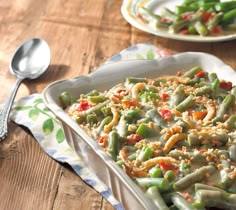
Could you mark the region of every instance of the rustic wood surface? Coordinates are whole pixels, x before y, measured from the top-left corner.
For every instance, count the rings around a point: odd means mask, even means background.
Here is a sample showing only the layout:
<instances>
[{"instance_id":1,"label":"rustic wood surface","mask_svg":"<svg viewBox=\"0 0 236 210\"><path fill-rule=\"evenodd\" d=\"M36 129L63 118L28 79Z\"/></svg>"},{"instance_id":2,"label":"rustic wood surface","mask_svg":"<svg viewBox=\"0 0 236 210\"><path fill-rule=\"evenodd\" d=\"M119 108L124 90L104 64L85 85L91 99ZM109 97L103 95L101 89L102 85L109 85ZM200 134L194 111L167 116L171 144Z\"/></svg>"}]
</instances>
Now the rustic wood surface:
<instances>
[{"instance_id":1,"label":"rustic wood surface","mask_svg":"<svg viewBox=\"0 0 236 210\"><path fill-rule=\"evenodd\" d=\"M15 49L24 41L32 37L40 37L46 40L50 46L52 55L51 64L48 71L41 77L34 81L25 81L18 90L17 98L34 93L40 93L47 85L56 80L64 79L87 74L93 71L109 57L127 47L142 42L149 42L174 54L179 52L192 51L208 52L217 56L227 64L236 69L236 40L218 43L195 43L171 40L154 36L140 31L129 25L123 18L120 11L122 0L7 0L0 0L0 80L1 84L0 103L4 102L16 78L9 71L8 66ZM69 166L58 163L45 154L39 145L27 130L11 122L9 122L9 136L0 143L0 210L44 210L51 209L55 210L92 209L99 209L112 210L112 206L105 200L97 192L87 185L73 172Z\"/></svg>"}]
</instances>

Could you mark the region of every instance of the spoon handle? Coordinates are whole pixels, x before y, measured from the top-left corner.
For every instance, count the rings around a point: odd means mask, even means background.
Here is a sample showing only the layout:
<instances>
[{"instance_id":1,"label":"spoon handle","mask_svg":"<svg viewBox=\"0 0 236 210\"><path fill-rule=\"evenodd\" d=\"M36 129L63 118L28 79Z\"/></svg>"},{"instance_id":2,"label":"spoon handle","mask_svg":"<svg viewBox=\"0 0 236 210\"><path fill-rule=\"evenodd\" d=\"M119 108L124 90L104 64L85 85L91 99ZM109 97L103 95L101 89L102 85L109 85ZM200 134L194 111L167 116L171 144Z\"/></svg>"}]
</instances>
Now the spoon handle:
<instances>
[{"instance_id":1,"label":"spoon handle","mask_svg":"<svg viewBox=\"0 0 236 210\"><path fill-rule=\"evenodd\" d=\"M23 79L18 77L14 85L10 95L9 96L6 102L2 107L2 108L0 112L0 141L4 139L7 135L8 131L8 120L12 105L16 94L20 84L21 83Z\"/></svg>"}]
</instances>

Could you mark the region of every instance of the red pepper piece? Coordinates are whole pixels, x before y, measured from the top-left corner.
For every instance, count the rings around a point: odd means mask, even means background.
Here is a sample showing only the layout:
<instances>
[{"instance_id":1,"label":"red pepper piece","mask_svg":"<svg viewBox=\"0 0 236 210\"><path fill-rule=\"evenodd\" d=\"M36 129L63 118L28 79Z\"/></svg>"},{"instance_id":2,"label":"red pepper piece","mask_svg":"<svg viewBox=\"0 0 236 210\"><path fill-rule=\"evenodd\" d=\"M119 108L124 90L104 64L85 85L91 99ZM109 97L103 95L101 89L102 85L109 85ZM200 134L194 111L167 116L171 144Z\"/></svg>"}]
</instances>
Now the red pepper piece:
<instances>
[{"instance_id":1,"label":"red pepper piece","mask_svg":"<svg viewBox=\"0 0 236 210\"><path fill-rule=\"evenodd\" d=\"M105 136L101 136L98 140L97 138L97 143L102 144L106 141L107 141L108 137L106 134Z\"/></svg>"},{"instance_id":2,"label":"red pepper piece","mask_svg":"<svg viewBox=\"0 0 236 210\"><path fill-rule=\"evenodd\" d=\"M184 29L179 32L179 33L183 35L185 35L189 33L188 29Z\"/></svg>"},{"instance_id":3,"label":"red pepper piece","mask_svg":"<svg viewBox=\"0 0 236 210\"><path fill-rule=\"evenodd\" d=\"M135 145L138 141L142 139L142 136L138 134L132 134L128 136L127 139L127 144L131 145Z\"/></svg>"},{"instance_id":4,"label":"red pepper piece","mask_svg":"<svg viewBox=\"0 0 236 210\"><path fill-rule=\"evenodd\" d=\"M177 77L178 75L178 77L182 75L182 72L178 71L176 74Z\"/></svg>"},{"instance_id":5,"label":"red pepper piece","mask_svg":"<svg viewBox=\"0 0 236 210\"><path fill-rule=\"evenodd\" d=\"M202 12L203 21L206 22L207 22L211 19L209 18L212 18L212 13L210 12Z\"/></svg>"},{"instance_id":6,"label":"red pepper piece","mask_svg":"<svg viewBox=\"0 0 236 210\"><path fill-rule=\"evenodd\" d=\"M159 112L163 119L166 120L170 120L172 116L171 111L166 109L160 109Z\"/></svg>"},{"instance_id":7,"label":"red pepper piece","mask_svg":"<svg viewBox=\"0 0 236 210\"><path fill-rule=\"evenodd\" d=\"M76 110L79 111L84 111L90 108L91 108L91 106L88 102L87 100L80 100L80 102Z\"/></svg>"},{"instance_id":8,"label":"red pepper piece","mask_svg":"<svg viewBox=\"0 0 236 210\"><path fill-rule=\"evenodd\" d=\"M219 85L220 88L226 90L226 91L230 91L232 88L232 82L221 81Z\"/></svg>"},{"instance_id":9,"label":"red pepper piece","mask_svg":"<svg viewBox=\"0 0 236 210\"><path fill-rule=\"evenodd\" d=\"M188 13L182 15L182 19L186 19L184 20L191 19L192 18L192 14Z\"/></svg>"},{"instance_id":10,"label":"red pepper piece","mask_svg":"<svg viewBox=\"0 0 236 210\"><path fill-rule=\"evenodd\" d=\"M202 71L198 72L196 75L195 73L195 77L201 77L205 76L206 72Z\"/></svg>"},{"instance_id":11,"label":"red pepper piece","mask_svg":"<svg viewBox=\"0 0 236 210\"><path fill-rule=\"evenodd\" d=\"M218 34L222 32L222 28L221 27L217 25L218 26L215 26L211 32L211 33L216 34Z\"/></svg>"},{"instance_id":12,"label":"red pepper piece","mask_svg":"<svg viewBox=\"0 0 236 210\"><path fill-rule=\"evenodd\" d=\"M162 170L164 172L168 170L176 171L177 169L178 168L174 165L170 163L165 163L164 161L160 161L159 166L160 164L160 167Z\"/></svg>"},{"instance_id":13,"label":"red pepper piece","mask_svg":"<svg viewBox=\"0 0 236 210\"><path fill-rule=\"evenodd\" d=\"M162 97L162 101L166 102L169 96L169 94L165 93L163 93L161 99Z\"/></svg>"}]
</instances>

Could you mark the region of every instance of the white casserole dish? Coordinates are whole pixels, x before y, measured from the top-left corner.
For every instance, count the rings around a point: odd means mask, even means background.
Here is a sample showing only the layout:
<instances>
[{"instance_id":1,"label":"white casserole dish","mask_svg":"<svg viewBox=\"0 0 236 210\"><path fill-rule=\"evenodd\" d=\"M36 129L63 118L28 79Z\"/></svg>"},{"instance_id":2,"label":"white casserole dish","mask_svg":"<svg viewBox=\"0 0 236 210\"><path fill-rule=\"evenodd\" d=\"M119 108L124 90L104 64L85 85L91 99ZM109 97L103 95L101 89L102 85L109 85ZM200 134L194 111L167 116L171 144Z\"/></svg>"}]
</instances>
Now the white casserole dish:
<instances>
[{"instance_id":1,"label":"white casserole dish","mask_svg":"<svg viewBox=\"0 0 236 210\"><path fill-rule=\"evenodd\" d=\"M67 114L60 106L59 101L59 96L62 92L67 91L77 99L81 93L86 93L94 89L101 91L106 90L121 82L128 76L146 77L150 78L173 74L182 69L189 69L195 66L201 66L205 71L212 72L216 72L219 78L229 81L236 85L236 72L230 67L226 65L219 59L212 55L198 52L188 52L186 53L182 53L156 60L136 60L122 61L104 65L99 68L93 73L89 75L67 80L57 81L49 85L43 92L43 98L46 105L56 116L62 123L66 138L69 144L76 152L87 164L90 169L96 174L98 178L106 184L111 190L115 198L121 202L125 209L157 209L152 202L147 199L141 190L116 164L90 136L71 118Z\"/></svg>"}]
</instances>

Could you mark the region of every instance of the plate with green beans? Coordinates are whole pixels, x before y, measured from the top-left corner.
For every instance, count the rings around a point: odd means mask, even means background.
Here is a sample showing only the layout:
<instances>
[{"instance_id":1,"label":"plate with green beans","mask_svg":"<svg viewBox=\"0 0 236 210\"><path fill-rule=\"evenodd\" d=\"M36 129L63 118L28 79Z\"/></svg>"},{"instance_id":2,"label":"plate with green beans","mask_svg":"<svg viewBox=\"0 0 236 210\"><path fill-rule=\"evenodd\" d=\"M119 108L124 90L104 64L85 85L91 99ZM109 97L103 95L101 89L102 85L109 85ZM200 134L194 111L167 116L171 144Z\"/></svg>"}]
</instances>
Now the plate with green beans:
<instances>
[{"instance_id":1,"label":"plate with green beans","mask_svg":"<svg viewBox=\"0 0 236 210\"><path fill-rule=\"evenodd\" d=\"M198 42L216 42L236 39L236 1L204 0L124 0L121 10L124 17L130 24L139 29L155 35L178 40Z\"/></svg>"},{"instance_id":2,"label":"plate with green beans","mask_svg":"<svg viewBox=\"0 0 236 210\"><path fill-rule=\"evenodd\" d=\"M43 93L43 98L47 107L61 120L68 143L93 171L111 190L115 197L123 204L126 209L158 209L163 210L174 209L181 210L190 209L199 210L219 208L224 209L236 209L236 75L235 71L214 56L205 53L187 52L155 60L135 60L123 61L104 65L90 75L56 82L47 87Z\"/></svg>"}]
</instances>

